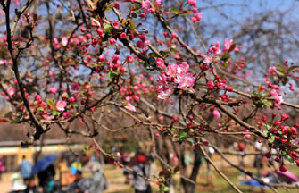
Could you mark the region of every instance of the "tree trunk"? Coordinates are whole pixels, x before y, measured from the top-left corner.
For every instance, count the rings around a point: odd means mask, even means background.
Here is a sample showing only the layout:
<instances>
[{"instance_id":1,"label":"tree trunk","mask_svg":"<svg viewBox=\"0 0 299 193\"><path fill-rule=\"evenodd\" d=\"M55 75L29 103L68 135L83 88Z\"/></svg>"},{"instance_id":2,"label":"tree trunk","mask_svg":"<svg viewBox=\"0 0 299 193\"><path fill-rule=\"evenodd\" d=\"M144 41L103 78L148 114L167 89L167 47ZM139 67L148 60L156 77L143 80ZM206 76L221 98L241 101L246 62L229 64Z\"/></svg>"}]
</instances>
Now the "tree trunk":
<instances>
[{"instance_id":1,"label":"tree trunk","mask_svg":"<svg viewBox=\"0 0 299 193\"><path fill-rule=\"evenodd\" d=\"M181 179L181 185L184 193L194 193L195 191L195 184L191 182L184 179Z\"/></svg>"},{"instance_id":2,"label":"tree trunk","mask_svg":"<svg viewBox=\"0 0 299 193\"><path fill-rule=\"evenodd\" d=\"M194 164L191 175L190 174L189 180L185 179L186 178L181 178L180 183L181 183L182 191L185 193L195 193L196 182L196 180L200 167L202 163L200 157L201 159L202 152L200 150L199 146L195 146L195 151L194 149L195 157ZM186 171L182 173L187 173ZM188 167L184 168L187 169L187 168ZM195 183L193 183L194 181Z\"/></svg>"}]
</instances>

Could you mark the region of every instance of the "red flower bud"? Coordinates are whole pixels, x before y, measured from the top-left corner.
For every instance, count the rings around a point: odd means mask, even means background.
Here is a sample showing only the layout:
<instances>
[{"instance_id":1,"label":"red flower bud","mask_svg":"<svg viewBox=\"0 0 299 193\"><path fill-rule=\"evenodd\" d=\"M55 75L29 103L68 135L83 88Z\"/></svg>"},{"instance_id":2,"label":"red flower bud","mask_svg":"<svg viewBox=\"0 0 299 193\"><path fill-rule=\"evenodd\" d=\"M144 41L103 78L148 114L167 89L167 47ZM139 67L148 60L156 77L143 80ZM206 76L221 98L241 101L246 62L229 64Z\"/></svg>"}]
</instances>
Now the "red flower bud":
<instances>
[{"instance_id":1,"label":"red flower bud","mask_svg":"<svg viewBox=\"0 0 299 193\"><path fill-rule=\"evenodd\" d=\"M289 115L287 114L281 114L281 121L284 121L288 119L289 117Z\"/></svg>"},{"instance_id":2,"label":"red flower bud","mask_svg":"<svg viewBox=\"0 0 299 193\"><path fill-rule=\"evenodd\" d=\"M287 172L287 169L285 165L281 165L279 168L279 171L282 172Z\"/></svg>"}]
</instances>

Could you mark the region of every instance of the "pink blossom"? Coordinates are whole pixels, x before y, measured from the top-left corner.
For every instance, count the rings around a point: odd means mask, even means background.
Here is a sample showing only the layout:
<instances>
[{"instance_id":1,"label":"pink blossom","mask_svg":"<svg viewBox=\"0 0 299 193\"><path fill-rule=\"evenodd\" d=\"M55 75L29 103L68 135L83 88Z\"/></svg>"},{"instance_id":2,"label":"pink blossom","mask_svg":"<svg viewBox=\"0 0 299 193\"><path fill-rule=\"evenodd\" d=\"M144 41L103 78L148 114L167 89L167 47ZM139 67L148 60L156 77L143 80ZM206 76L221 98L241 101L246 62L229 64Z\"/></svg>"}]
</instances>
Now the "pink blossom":
<instances>
[{"instance_id":1,"label":"pink blossom","mask_svg":"<svg viewBox=\"0 0 299 193\"><path fill-rule=\"evenodd\" d=\"M169 99L171 95L171 89L166 89L168 90L163 90L158 92L158 98L165 100Z\"/></svg>"},{"instance_id":2,"label":"pink blossom","mask_svg":"<svg viewBox=\"0 0 299 193\"><path fill-rule=\"evenodd\" d=\"M79 42L84 43L82 42L87 42L87 40L85 36L80 35L79 37L78 35Z\"/></svg>"},{"instance_id":3,"label":"pink blossom","mask_svg":"<svg viewBox=\"0 0 299 193\"><path fill-rule=\"evenodd\" d=\"M166 74L171 77L173 78L177 76L176 75L178 69L178 65L174 63L170 63L167 67L167 69Z\"/></svg>"},{"instance_id":4,"label":"pink blossom","mask_svg":"<svg viewBox=\"0 0 299 193\"><path fill-rule=\"evenodd\" d=\"M269 93L271 96L278 96L278 93L276 89L271 89Z\"/></svg>"},{"instance_id":5,"label":"pink blossom","mask_svg":"<svg viewBox=\"0 0 299 193\"><path fill-rule=\"evenodd\" d=\"M276 70L276 67L272 66L273 67L269 67L268 72L276 72L277 68Z\"/></svg>"},{"instance_id":6,"label":"pink blossom","mask_svg":"<svg viewBox=\"0 0 299 193\"><path fill-rule=\"evenodd\" d=\"M142 8L146 14L147 13L152 12L151 5L151 4L150 0L143 0L142 3Z\"/></svg>"},{"instance_id":7,"label":"pink blossom","mask_svg":"<svg viewBox=\"0 0 299 193\"><path fill-rule=\"evenodd\" d=\"M182 72L178 74L174 81L179 84L178 88L184 89L188 89L189 88L190 92L191 90L192 92L195 81L195 78L192 73L188 72Z\"/></svg>"},{"instance_id":8,"label":"pink blossom","mask_svg":"<svg viewBox=\"0 0 299 193\"><path fill-rule=\"evenodd\" d=\"M246 134L242 137L245 139L248 139L252 136L250 134Z\"/></svg>"},{"instance_id":9,"label":"pink blossom","mask_svg":"<svg viewBox=\"0 0 299 193\"><path fill-rule=\"evenodd\" d=\"M165 67L164 62L162 58L157 58L155 62L155 63L157 66L162 68Z\"/></svg>"},{"instance_id":10,"label":"pink blossom","mask_svg":"<svg viewBox=\"0 0 299 193\"><path fill-rule=\"evenodd\" d=\"M70 44L77 45L80 43L79 39L77 38L71 38L70 40Z\"/></svg>"},{"instance_id":11,"label":"pink blossom","mask_svg":"<svg viewBox=\"0 0 299 193\"><path fill-rule=\"evenodd\" d=\"M124 107L127 109L133 112L136 112L136 110L135 106L129 103Z\"/></svg>"},{"instance_id":12,"label":"pink blossom","mask_svg":"<svg viewBox=\"0 0 299 193\"><path fill-rule=\"evenodd\" d=\"M114 54L112 57L112 63L117 63L119 61L120 57L120 55Z\"/></svg>"},{"instance_id":13,"label":"pink blossom","mask_svg":"<svg viewBox=\"0 0 299 193\"><path fill-rule=\"evenodd\" d=\"M164 74L160 74L162 75L158 76L157 85L157 89L162 89L160 90L168 89L167 78Z\"/></svg>"},{"instance_id":14,"label":"pink blossom","mask_svg":"<svg viewBox=\"0 0 299 193\"><path fill-rule=\"evenodd\" d=\"M121 24L117 21L115 21L112 23L112 27L115 29L119 29L120 25Z\"/></svg>"},{"instance_id":15,"label":"pink blossom","mask_svg":"<svg viewBox=\"0 0 299 193\"><path fill-rule=\"evenodd\" d=\"M196 0L187 0L187 4L189 4L193 6L196 6Z\"/></svg>"},{"instance_id":16,"label":"pink blossom","mask_svg":"<svg viewBox=\"0 0 299 193\"><path fill-rule=\"evenodd\" d=\"M215 108L214 108L212 113L214 117L215 120L218 120L220 118L220 114L218 110Z\"/></svg>"},{"instance_id":17,"label":"pink blossom","mask_svg":"<svg viewBox=\"0 0 299 193\"><path fill-rule=\"evenodd\" d=\"M104 62L105 60L105 55L104 54L100 54L102 55L98 56L98 59L101 61L99 62Z\"/></svg>"},{"instance_id":18,"label":"pink blossom","mask_svg":"<svg viewBox=\"0 0 299 193\"><path fill-rule=\"evenodd\" d=\"M53 87L54 88L50 88L49 91L50 92L53 94L55 94L57 92L57 88Z\"/></svg>"},{"instance_id":19,"label":"pink blossom","mask_svg":"<svg viewBox=\"0 0 299 193\"><path fill-rule=\"evenodd\" d=\"M176 122L178 121L178 116L177 115L173 115L173 121Z\"/></svg>"},{"instance_id":20,"label":"pink blossom","mask_svg":"<svg viewBox=\"0 0 299 193\"><path fill-rule=\"evenodd\" d=\"M216 55L220 55L221 53L220 44L219 40L218 43L217 41L215 45L212 45L211 50L212 48L212 52Z\"/></svg>"},{"instance_id":21,"label":"pink blossom","mask_svg":"<svg viewBox=\"0 0 299 193\"><path fill-rule=\"evenodd\" d=\"M226 81L224 80L222 80L216 83L216 85L217 87L222 89L225 88L226 88Z\"/></svg>"},{"instance_id":22,"label":"pink blossom","mask_svg":"<svg viewBox=\"0 0 299 193\"><path fill-rule=\"evenodd\" d=\"M172 38L177 38L178 37L176 33L172 32L171 35Z\"/></svg>"},{"instance_id":23,"label":"pink blossom","mask_svg":"<svg viewBox=\"0 0 299 193\"><path fill-rule=\"evenodd\" d=\"M68 42L68 38L66 37L62 37L62 46L65 46L63 47L67 46Z\"/></svg>"},{"instance_id":24,"label":"pink blossom","mask_svg":"<svg viewBox=\"0 0 299 193\"><path fill-rule=\"evenodd\" d=\"M46 114L42 115L42 116L46 121L50 121L53 117Z\"/></svg>"},{"instance_id":25,"label":"pink blossom","mask_svg":"<svg viewBox=\"0 0 299 193\"><path fill-rule=\"evenodd\" d=\"M283 100L282 96L275 96L274 100L276 104L280 105L283 101Z\"/></svg>"},{"instance_id":26,"label":"pink blossom","mask_svg":"<svg viewBox=\"0 0 299 193\"><path fill-rule=\"evenodd\" d=\"M144 41L140 40L139 39L136 43L137 47L142 49L146 47L144 46L146 46Z\"/></svg>"},{"instance_id":27,"label":"pink blossom","mask_svg":"<svg viewBox=\"0 0 299 193\"><path fill-rule=\"evenodd\" d=\"M230 40L227 38L225 38L223 49L222 48L223 53L227 53L229 49L232 45L233 44L233 40L231 38Z\"/></svg>"},{"instance_id":28,"label":"pink blossom","mask_svg":"<svg viewBox=\"0 0 299 193\"><path fill-rule=\"evenodd\" d=\"M63 112L62 116L66 119L70 118L71 116L71 112L67 111L68 112Z\"/></svg>"},{"instance_id":29,"label":"pink blossom","mask_svg":"<svg viewBox=\"0 0 299 193\"><path fill-rule=\"evenodd\" d=\"M129 56L128 54L127 59L129 63L133 63L134 61L134 56L133 58L130 54Z\"/></svg>"},{"instance_id":30,"label":"pink blossom","mask_svg":"<svg viewBox=\"0 0 299 193\"><path fill-rule=\"evenodd\" d=\"M196 13L195 17L196 21L201 21L202 19L202 13Z\"/></svg>"},{"instance_id":31,"label":"pink blossom","mask_svg":"<svg viewBox=\"0 0 299 193\"><path fill-rule=\"evenodd\" d=\"M74 90L79 90L79 83L71 83L71 89Z\"/></svg>"},{"instance_id":32,"label":"pink blossom","mask_svg":"<svg viewBox=\"0 0 299 193\"><path fill-rule=\"evenodd\" d=\"M115 2L114 6L116 9L120 9L120 3L119 2Z\"/></svg>"},{"instance_id":33,"label":"pink blossom","mask_svg":"<svg viewBox=\"0 0 299 193\"><path fill-rule=\"evenodd\" d=\"M208 81L206 85L208 87L206 88L212 89L216 86L215 85L213 81L211 80L209 81Z\"/></svg>"},{"instance_id":34,"label":"pink blossom","mask_svg":"<svg viewBox=\"0 0 299 193\"><path fill-rule=\"evenodd\" d=\"M177 72L179 73L184 72L188 72L189 68L189 64L186 62L181 62L183 63L179 64Z\"/></svg>"},{"instance_id":35,"label":"pink blossom","mask_svg":"<svg viewBox=\"0 0 299 193\"><path fill-rule=\"evenodd\" d=\"M64 111L66 106L67 106L67 103L65 101L61 100L59 100L58 102L57 100L56 106L56 110L60 112L63 112Z\"/></svg>"},{"instance_id":36,"label":"pink blossom","mask_svg":"<svg viewBox=\"0 0 299 193\"><path fill-rule=\"evenodd\" d=\"M104 38L104 34L105 36L104 31L104 30L99 28L97 29L96 30L96 31L99 37L100 36L102 38Z\"/></svg>"},{"instance_id":37,"label":"pink blossom","mask_svg":"<svg viewBox=\"0 0 299 193\"><path fill-rule=\"evenodd\" d=\"M213 61L213 56L211 55L203 55L203 63L212 63Z\"/></svg>"},{"instance_id":38,"label":"pink blossom","mask_svg":"<svg viewBox=\"0 0 299 193\"><path fill-rule=\"evenodd\" d=\"M161 122L163 122L164 118L165 117L161 116L157 119Z\"/></svg>"},{"instance_id":39,"label":"pink blossom","mask_svg":"<svg viewBox=\"0 0 299 193\"><path fill-rule=\"evenodd\" d=\"M12 97L13 96L15 92L15 88L11 87L9 87L6 91L9 96Z\"/></svg>"},{"instance_id":40,"label":"pink blossom","mask_svg":"<svg viewBox=\"0 0 299 193\"><path fill-rule=\"evenodd\" d=\"M57 49L60 48L59 43L57 39L58 38L53 38L53 43L56 49L57 47Z\"/></svg>"},{"instance_id":41,"label":"pink blossom","mask_svg":"<svg viewBox=\"0 0 299 193\"><path fill-rule=\"evenodd\" d=\"M127 38L127 34L123 32L123 33L120 34L120 38L125 39Z\"/></svg>"},{"instance_id":42,"label":"pink blossom","mask_svg":"<svg viewBox=\"0 0 299 193\"><path fill-rule=\"evenodd\" d=\"M114 38L110 38L109 41L110 44L113 45L117 42L116 41Z\"/></svg>"}]
</instances>

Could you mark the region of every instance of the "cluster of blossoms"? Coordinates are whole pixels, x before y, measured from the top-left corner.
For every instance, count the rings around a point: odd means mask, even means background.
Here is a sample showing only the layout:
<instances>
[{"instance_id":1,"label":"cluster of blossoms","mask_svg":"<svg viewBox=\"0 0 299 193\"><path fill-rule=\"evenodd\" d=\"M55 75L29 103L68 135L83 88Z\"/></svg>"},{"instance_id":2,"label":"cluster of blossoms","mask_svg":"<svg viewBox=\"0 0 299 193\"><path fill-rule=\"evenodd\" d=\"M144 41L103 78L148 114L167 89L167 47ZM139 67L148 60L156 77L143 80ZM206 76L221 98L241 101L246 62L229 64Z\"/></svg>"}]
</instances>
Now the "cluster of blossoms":
<instances>
[{"instance_id":1,"label":"cluster of blossoms","mask_svg":"<svg viewBox=\"0 0 299 193\"><path fill-rule=\"evenodd\" d=\"M187 91L194 92L195 77L194 76L189 70L189 65L187 62L183 62L180 64L172 63L165 67L164 61L160 58L159 57L156 61L157 66L161 67L165 69L165 71L162 71L160 76L158 76L158 79L156 89L158 94L158 98L165 99L169 98L172 92L172 90L171 83L175 83L179 85L174 87Z\"/></svg>"}]
</instances>

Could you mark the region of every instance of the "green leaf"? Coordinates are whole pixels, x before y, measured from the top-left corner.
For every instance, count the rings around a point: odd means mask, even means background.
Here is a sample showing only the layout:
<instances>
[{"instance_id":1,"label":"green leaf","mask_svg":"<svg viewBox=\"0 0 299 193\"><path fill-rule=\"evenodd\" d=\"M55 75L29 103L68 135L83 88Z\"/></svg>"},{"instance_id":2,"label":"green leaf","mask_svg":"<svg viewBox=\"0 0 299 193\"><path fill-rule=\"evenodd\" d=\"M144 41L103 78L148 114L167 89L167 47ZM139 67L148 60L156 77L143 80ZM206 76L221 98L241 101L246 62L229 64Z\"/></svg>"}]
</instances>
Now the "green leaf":
<instances>
[{"instance_id":1,"label":"green leaf","mask_svg":"<svg viewBox=\"0 0 299 193\"><path fill-rule=\"evenodd\" d=\"M83 149L84 152L87 152L89 149L88 145L87 147L86 145Z\"/></svg>"},{"instance_id":2,"label":"green leaf","mask_svg":"<svg viewBox=\"0 0 299 193\"><path fill-rule=\"evenodd\" d=\"M152 53L149 54L149 56L154 57L158 57L158 55L152 52Z\"/></svg>"},{"instance_id":3,"label":"green leaf","mask_svg":"<svg viewBox=\"0 0 299 193\"><path fill-rule=\"evenodd\" d=\"M129 20L130 25L130 29L133 30L135 29L135 22L133 20Z\"/></svg>"},{"instance_id":4,"label":"green leaf","mask_svg":"<svg viewBox=\"0 0 299 193\"><path fill-rule=\"evenodd\" d=\"M111 33L112 29L112 27L110 23L106 23L104 26L104 33Z\"/></svg>"},{"instance_id":5,"label":"green leaf","mask_svg":"<svg viewBox=\"0 0 299 193\"><path fill-rule=\"evenodd\" d=\"M223 65L226 69L229 65L229 64L227 61L223 63Z\"/></svg>"},{"instance_id":6,"label":"green leaf","mask_svg":"<svg viewBox=\"0 0 299 193\"><path fill-rule=\"evenodd\" d=\"M271 145L275 140L275 136L271 136L268 140Z\"/></svg>"},{"instance_id":7,"label":"green leaf","mask_svg":"<svg viewBox=\"0 0 299 193\"><path fill-rule=\"evenodd\" d=\"M111 78L112 71L111 73L111 71L107 73L107 77L110 78Z\"/></svg>"},{"instance_id":8,"label":"green leaf","mask_svg":"<svg viewBox=\"0 0 299 193\"><path fill-rule=\"evenodd\" d=\"M179 142L181 142L186 139L188 134L186 130L180 130L179 137Z\"/></svg>"},{"instance_id":9,"label":"green leaf","mask_svg":"<svg viewBox=\"0 0 299 193\"><path fill-rule=\"evenodd\" d=\"M105 10L106 12L111 10L113 8L113 4L108 4L110 5L106 6Z\"/></svg>"},{"instance_id":10,"label":"green leaf","mask_svg":"<svg viewBox=\"0 0 299 193\"><path fill-rule=\"evenodd\" d=\"M165 191L163 192L169 192L170 190L171 189L167 186L166 187L165 186L163 190Z\"/></svg>"},{"instance_id":11,"label":"green leaf","mask_svg":"<svg viewBox=\"0 0 299 193\"><path fill-rule=\"evenodd\" d=\"M297 66L292 66L288 68L288 70L289 72L297 68L299 68L298 64Z\"/></svg>"},{"instance_id":12,"label":"green leaf","mask_svg":"<svg viewBox=\"0 0 299 193\"><path fill-rule=\"evenodd\" d=\"M42 107L38 107L37 110L40 111L44 111L44 108Z\"/></svg>"},{"instance_id":13,"label":"green leaf","mask_svg":"<svg viewBox=\"0 0 299 193\"><path fill-rule=\"evenodd\" d=\"M160 51L160 54L163 56L165 56L169 54L170 52L167 50L164 50Z\"/></svg>"},{"instance_id":14,"label":"green leaf","mask_svg":"<svg viewBox=\"0 0 299 193\"><path fill-rule=\"evenodd\" d=\"M69 95L67 93L63 93L62 96L63 97L69 98Z\"/></svg>"},{"instance_id":15,"label":"green leaf","mask_svg":"<svg viewBox=\"0 0 299 193\"><path fill-rule=\"evenodd\" d=\"M58 116L60 113L58 111L54 110L53 113L53 115Z\"/></svg>"},{"instance_id":16,"label":"green leaf","mask_svg":"<svg viewBox=\"0 0 299 193\"><path fill-rule=\"evenodd\" d=\"M187 138L186 141L190 146L193 146L194 144L194 139L192 138Z\"/></svg>"},{"instance_id":17,"label":"green leaf","mask_svg":"<svg viewBox=\"0 0 299 193\"><path fill-rule=\"evenodd\" d=\"M262 132L264 136L268 137L270 133L269 130L263 130Z\"/></svg>"},{"instance_id":18,"label":"green leaf","mask_svg":"<svg viewBox=\"0 0 299 193\"><path fill-rule=\"evenodd\" d=\"M51 108L55 110L56 108L54 101L51 99L47 98L46 101L46 102Z\"/></svg>"},{"instance_id":19,"label":"green leaf","mask_svg":"<svg viewBox=\"0 0 299 193\"><path fill-rule=\"evenodd\" d=\"M271 106L272 104L270 101L266 100L262 100L262 103L267 106Z\"/></svg>"},{"instance_id":20,"label":"green leaf","mask_svg":"<svg viewBox=\"0 0 299 193\"><path fill-rule=\"evenodd\" d=\"M280 64L278 64L278 71L284 74L285 74L286 71L285 70L284 66L283 66Z\"/></svg>"},{"instance_id":21,"label":"green leaf","mask_svg":"<svg viewBox=\"0 0 299 193\"><path fill-rule=\"evenodd\" d=\"M169 11L176 14L179 14L180 11L179 10L174 8L170 8Z\"/></svg>"}]
</instances>

